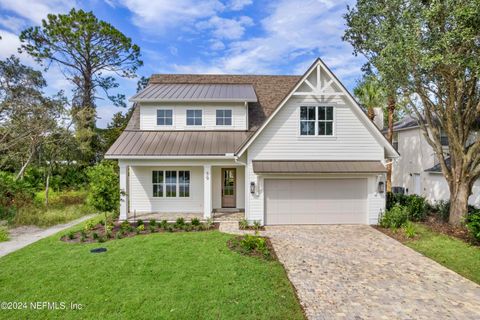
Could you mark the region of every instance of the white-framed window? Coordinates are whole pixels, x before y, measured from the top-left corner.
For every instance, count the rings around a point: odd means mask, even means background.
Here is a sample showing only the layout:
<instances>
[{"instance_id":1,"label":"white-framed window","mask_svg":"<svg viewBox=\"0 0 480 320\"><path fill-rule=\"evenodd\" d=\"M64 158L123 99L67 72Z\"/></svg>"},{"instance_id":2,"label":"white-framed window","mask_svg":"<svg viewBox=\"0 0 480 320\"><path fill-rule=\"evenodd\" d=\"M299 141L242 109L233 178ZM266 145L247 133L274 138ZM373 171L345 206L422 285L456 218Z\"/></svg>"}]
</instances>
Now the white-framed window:
<instances>
[{"instance_id":1,"label":"white-framed window","mask_svg":"<svg viewBox=\"0 0 480 320\"><path fill-rule=\"evenodd\" d=\"M163 192L164 176L164 172L162 171L152 171L152 175L153 193L153 197L163 197Z\"/></svg>"},{"instance_id":2,"label":"white-framed window","mask_svg":"<svg viewBox=\"0 0 480 320\"><path fill-rule=\"evenodd\" d=\"M334 108L331 106L300 106L300 136L334 136Z\"/></svg>"},{"instance_id":3,"label":"white-framed window","mask_svg":"<svg viewBox=\"0 0 480 320\"><path fill-rule=\"evenodd\" d=\"M186 113L186 124L189 126L201 126L202 124L202 110L197 109L193 109L191 110L187 110Z\"/></svg>"},{"instance_id":4,"label":"white-framed window","mask_svg":"<svg viewBox=\"0 0 480 320\"><path fill-rule=\"evenodd\" d=\"M157 112L157 125L160 126L172 126L173 124L173 110L171 109L158 109Z\"/></svg>"},{"instance_id":5,"label":"white-framed window","mask_svg":"<svg viewBox=\"0 0 480 320\"><path fill-rule=\"evenodd\" d=\"M227 110L216 110L216 125L219 126L231 126L232 124L232 110Z\"/></svg>"},{"instance_id":6,"label":"white-framed window","mask_svg":"<svg viewBox=\"0 0 480 320\"><path fill-rule=\"evenodd\" d=\"M191 173L187 170L181 170L177 171L173 170L169 170L161 171L156 170L152 172L153 197L190 197L190 179Z\"/></svg>"},{"instance_id":7,"label":"white-framed window","mask_svg":"<svg viewBox=\"0 0 480 320\"><path fill-rule=\"evenodd\" d=\"M334 120L333 113L333 107L329 106L318 106L317 109L318 126L317 131L319 136L333 136L333 124Z\"/></svg>"},{"instance_id":8,"label":"white-framed window","mask_svg":"<svg viewBox=\"0 0 480 320\"><path fill-rule=\"evenodd\" d=\"M176 197L177 191L177 171L165 171L165 193L166 197Z\"/></svg>"},{"instance_id":9,"label":"white-framed window","mask_svg":"<svg viewBox=\"0 0 480 320\"><path fill-rule=\"evenodd\" d=\"M179 197L189 197L190 195L190 171L179 171Z\"/></svg>"}]
</instances>

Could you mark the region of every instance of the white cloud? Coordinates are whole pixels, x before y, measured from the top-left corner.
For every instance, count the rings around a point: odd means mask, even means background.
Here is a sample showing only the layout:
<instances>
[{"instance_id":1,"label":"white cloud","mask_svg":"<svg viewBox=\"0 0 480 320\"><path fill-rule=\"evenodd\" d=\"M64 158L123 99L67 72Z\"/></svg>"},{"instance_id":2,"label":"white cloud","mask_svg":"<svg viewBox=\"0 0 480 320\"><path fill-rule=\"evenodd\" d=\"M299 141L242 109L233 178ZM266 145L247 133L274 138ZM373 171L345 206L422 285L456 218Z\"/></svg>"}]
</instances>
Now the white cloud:
<instances>
[{"instance_id":1,"label":"white cloud","mask_svg":"<svg viewBox=\"0 0 480 320\"><path fill-rule=\"evenodd\" d=\"M219 39L226 39L230 40L239 39L244 35L246 28L253 25L253 21L250 17L242 16L236 19L230 19L222 18L218 16L214 16L207 20L196 23L196 27L201 30L205 30L212 29L213 36Z\"/></svg>"},{"instance_id":2,"label":"white cloud","mask_svg":"<svg viewBox=\"0 0 480 320\"><path fill-rule=\"evenodd\" d=\"M6 30L1 30L0 28L0 38L1 36L0 45L0 59L4 59L8 57L13 54L17 54L17 49L20 45L20 41L17 35Z\"/></svg>"},{"instance_id":3,"label":"white cloud","mask_svg":"<svg viewBox=\"0 0 480 320\"><path fill-rule=\"evenodd\" d=\"M12 16L7 15L4 15L0 16L0 26L2 26L7 29L13 32L18 33L24 28L26 27L26 23L24 19L19 18Z\"/></svg>"},{"instance_id":4,"label":"white cloud","mask_svg":"<svg viewBox=\"0 0 480 320\"><path fill-rule=\"evenodd\" d=\"M348 81L360 74L360 69L364 59L352 55L352 49L349 44L343 42L341 38L344 31L344 20L342 16L345 12L346 4L327 0L322 1L304 0L300 6L296 1L282 0L269 6L267 10L271 13L260 22L262 35L234 41L227 43L226 54L222 57L212 59L209 64L214 65L220 72L229 73L282 73L289 72L299 74L303 73L316 57L320 56L328 66L332 68L339 77ZM179 70L189 70L192 65L203 70L210 70L204 66L209 65L195 61L191 66L175 66Z\"/></svg>"},{"instance_id":5,"label":"white cloud","mask_svg":"<svg viewBox=\"0 0 480 320\"><path fill-rule=\"evenodd\" d=\"M215 15L218 12L224 9L224 5L218 0L206 0L202 1L188 0L178 0L174 2L167 0L118 0L121 4L129 9L133 14L133 23L140 28L156 34L160 34L178 27L183 27L190 28L197 20L208 18Z\"/></svg>"},{"instance_id":6,"label":"white cloud","mask_svg":"<svg viewBox=\"0 0 480 320\"><path fill-rule=\"evenodd\" d=\"M254 2L251 0L231 0L228 4L228 8L232 10L237 11L241 10L245 7L250 5Z\"/></svg>"},{"instance_id":7,"label":"white cloud","mask_svg":"<svg viewBox=\"0 0 480 320\"><path fill-rule=\"evenodd\" d=\"M211 39L210 42L210 49L216 51L224 50L225 49L225 45L221 40L215 39Z\"/></svg>"},{"instance_id":8,"label":"white cloud","mask_svg":"<svg viewBox=\"0 0 480 320\"><path fill-rule=\"evenodd\" d=\"M0 7L5 10L13 12L19 16L24 18L32 22L36 23L40 23L42 19L45 19L49 13L58 13L67 12L76 5L76 0L38 0L34 1L16 0L0 0Z\"/></svg>"}]
</instances>

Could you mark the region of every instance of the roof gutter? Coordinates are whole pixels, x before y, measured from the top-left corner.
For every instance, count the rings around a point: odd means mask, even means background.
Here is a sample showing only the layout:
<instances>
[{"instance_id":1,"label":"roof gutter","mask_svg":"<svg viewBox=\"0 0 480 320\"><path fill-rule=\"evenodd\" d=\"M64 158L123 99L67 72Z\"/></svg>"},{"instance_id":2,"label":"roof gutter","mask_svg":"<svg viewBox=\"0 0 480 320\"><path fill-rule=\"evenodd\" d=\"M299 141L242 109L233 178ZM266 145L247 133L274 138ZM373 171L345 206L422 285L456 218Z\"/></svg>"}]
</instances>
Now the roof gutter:
<instances>
[{"instance_id":1,"label":"roof gutter","mask_svg":"<svg viewBox=\"0 0 480 320\"><path fill-rule=\"evenodd\" d=\"M182 160L186 159L191 160L224 160L226 159L231 160L235 160L236 157L231 154L226 154L225 156L221 156L217 155L213 156L192 156L178 155L170 156L148 155L143 156L133 155L105 155L105 159L119 159L123 160L132 159L143 159L166 160Z\"/></svg>"}]
</instances>

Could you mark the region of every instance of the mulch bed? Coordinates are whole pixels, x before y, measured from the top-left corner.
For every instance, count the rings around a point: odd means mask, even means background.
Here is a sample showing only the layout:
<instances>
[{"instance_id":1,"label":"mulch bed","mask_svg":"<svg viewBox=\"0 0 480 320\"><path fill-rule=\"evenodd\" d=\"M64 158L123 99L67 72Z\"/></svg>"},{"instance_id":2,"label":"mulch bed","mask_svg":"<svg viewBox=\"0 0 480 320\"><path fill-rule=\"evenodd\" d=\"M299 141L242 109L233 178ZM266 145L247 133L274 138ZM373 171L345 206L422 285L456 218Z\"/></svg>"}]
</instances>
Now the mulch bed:
<instances>
[{"instance_id":1,"label":"mulch bed","mask_svg":"<svg viewBox=\"0 0 480 320\"><path fill-rule=\"evenodd\" d=\"M433 231L433 232L445 235L458 239L472 245L480 246L480 243L471 237L466 227L464 226L455 226L440 220L436 217L431 215L426 217L426 220L418 223ZM400 229L393 230L388 228L384 228L379 226L374 226L374 228L403 243L417 239L420 236L416 235L415 237L411 238L406 237L404 230Z\"/></svg>"},{"instance_id":2,"label":"mulch bed","mask_svg":"<svg viewBox=\"0 0 480 320\"><path fill-rule=\"evenodd\" d=\"M255 249L249 251L244 248L241 244L241 242L244 236L237 236L227 241L227 245L230 250L234 251L243 255L249 256L271 261L278 260L278 258L273 247L272 243L268 237L260 237L266 240L266 246L268 250L268 255L266 255L262 252Z\"/></svg>"},{"instance_id":3,"label":"mulch bed","mask_svg":"<svg viewBox=\"0 0 480 320\"><path fill-rule=\"evenodd\" d=\"M147 221L144 225L145 230L141 231L136 230L137 225L132 223L130 224L131 228L122 230L121 223L115 222L110 233L110 237L106 236L105 231L105 225L100 223L96 225L88 231L83 231L86 236L82 236L82 231L73 232L65 235L60 238L61 241L72 243L92 243L103 242L123 238L133 237L139 235L143 235L155 233L191 232L201 232L219 229L219 223L213 223L209 228L204 224L194 226L190 224L186 224L181 227L171 223L165 228L161 227L157 224L152 228ZM94 238L94 234L98 234ZM118 238L117 234L121 234Z\"/></svg>"}]
</instances>

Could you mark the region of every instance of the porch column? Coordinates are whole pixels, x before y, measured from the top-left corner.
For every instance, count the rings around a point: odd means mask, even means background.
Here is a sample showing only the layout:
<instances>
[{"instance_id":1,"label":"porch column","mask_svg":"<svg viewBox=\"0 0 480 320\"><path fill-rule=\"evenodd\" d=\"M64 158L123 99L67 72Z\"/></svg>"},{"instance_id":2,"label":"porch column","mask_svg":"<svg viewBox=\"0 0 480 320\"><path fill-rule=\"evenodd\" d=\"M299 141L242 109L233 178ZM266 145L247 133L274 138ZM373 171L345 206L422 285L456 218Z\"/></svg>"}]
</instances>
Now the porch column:
<instances>
[{"instance_id":1,"label":"porch column","mask_svg":"<svg viewBox=\"0 0 480 320\"><path fill-rule=\"evenodd\" d=\"M212 199L211 194L212 184L211 165L204 165L204 218L206 219L211 217L212 207Z\"/></svg>"},{"instance_id":2,"label":"porch column","mask_svg":"<svg viewBox=\"0 0 480 320\"><path fill-rule=\"evenodd\" d=\"M119 175L120 193L120 211L119 220L125 220L129 217L127 215L128 213L128 191L129 193L128 186L128 166L122 163L119 163L120 171Z\"/></svg>"}]
</instances>

